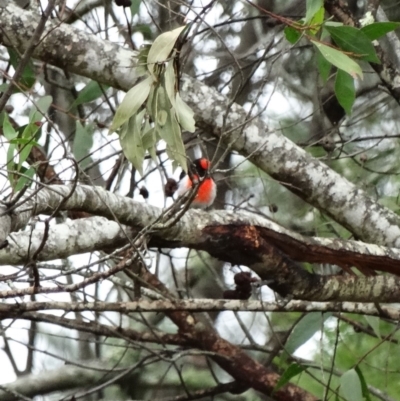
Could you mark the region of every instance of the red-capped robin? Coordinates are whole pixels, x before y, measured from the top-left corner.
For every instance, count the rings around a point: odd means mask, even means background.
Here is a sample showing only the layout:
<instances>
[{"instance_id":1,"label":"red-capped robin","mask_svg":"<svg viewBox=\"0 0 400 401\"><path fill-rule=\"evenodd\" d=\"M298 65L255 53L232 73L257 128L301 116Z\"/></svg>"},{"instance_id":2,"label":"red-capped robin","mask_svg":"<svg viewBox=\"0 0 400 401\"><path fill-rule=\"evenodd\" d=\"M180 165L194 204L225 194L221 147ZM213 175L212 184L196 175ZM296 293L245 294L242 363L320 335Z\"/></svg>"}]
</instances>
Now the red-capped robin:
<instances>
[{"instance_id":1,"label":"red-capped robin","mask_svg":"<svg viewBox=\"0 0 400 401\"><path fill-rule=\"evenodd\" d=\"M214 202L216 195L216 183L210 175L209 169L211 164L209 160L203 157L193 161L188 169L188 175L183 171L180 176L180 180L178 184L177 195L182 196L194 186L200 182L200 184L196 195L191 204L191 207L204 208L208 207Z\"/></svg>"}]
</instances>

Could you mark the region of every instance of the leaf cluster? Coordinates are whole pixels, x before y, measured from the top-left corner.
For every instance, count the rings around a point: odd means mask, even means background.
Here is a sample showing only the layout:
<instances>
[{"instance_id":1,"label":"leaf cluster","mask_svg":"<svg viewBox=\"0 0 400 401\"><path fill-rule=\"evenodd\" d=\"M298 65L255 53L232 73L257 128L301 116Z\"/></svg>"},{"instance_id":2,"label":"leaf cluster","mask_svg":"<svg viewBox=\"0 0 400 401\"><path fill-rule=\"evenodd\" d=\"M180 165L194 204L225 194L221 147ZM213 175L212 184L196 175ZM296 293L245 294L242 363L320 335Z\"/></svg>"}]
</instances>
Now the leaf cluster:
<instances>
[{"instance_id":1,"label":"leaf cluster","mask_svg":"<svg viewBox=\"0 0 400 401\"><path fill-rule=\"evenodd\" d=\"M182 139L181 128L193 133L195 129L195 123L192 110L181 98L176 88L178 80L175 68L174 61L176 54L174 47L179 36L186 26L161 34L150 47L145 47L140 51L138 66L136 67L138 75L145 78L129 90L117 110L110 128L110 133L118 130L121 146L125 156L139 172L143 175L143 162L147 152L154 159L156 147L159 140L165 141L167 154L172 161L175 168L178 164L185 170L187 169L185 151Z\"/></svg>"}]
</instances>

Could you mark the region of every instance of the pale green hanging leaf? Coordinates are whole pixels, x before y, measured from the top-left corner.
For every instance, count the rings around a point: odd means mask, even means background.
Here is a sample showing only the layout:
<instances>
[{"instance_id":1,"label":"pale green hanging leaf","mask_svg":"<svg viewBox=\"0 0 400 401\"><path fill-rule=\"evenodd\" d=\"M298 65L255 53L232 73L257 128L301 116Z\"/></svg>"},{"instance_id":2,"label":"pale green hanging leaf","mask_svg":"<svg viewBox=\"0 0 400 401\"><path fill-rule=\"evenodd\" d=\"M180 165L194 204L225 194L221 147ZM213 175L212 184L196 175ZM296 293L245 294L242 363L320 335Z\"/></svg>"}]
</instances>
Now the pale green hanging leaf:
<instances>
[{"instance_id":1,"label":"pale green hanging leaf","mask_svg":"<svg viewBox=\"0 0 400 401\"><path fill-rule=\"evenodd\" d=\"M119 106L115 114L113 121L109 130L109 134L115 131L131 118L136 113L146 100L150 92L154 80L150 76L136 85L128 91L123 100Z\"/></svg>"},{"instance_id":2,"label":"pale green hanging leaf","mask_svg":"<svg viewBox=\"0 0 400 401\"><path fill-rule=\"evenodd\" d=\"M72 151L75 158L79 163L80 167L84 169L86 167L93 161L90 156L88 156L93 145L93 138L94 128L93 124L88 124L85 126L82 125L80 121L77 121L74 139L72 147Z\"/></svg>"},{"instance_id":3,"label":"pale green hanging leaf","mask_svg":"<svg viewBox=\"0 0 400 401\"><path fill-rule=\"evenodd\" d=\"M164 74L164 78L163 82L168 96L172 106L176 109L175 98L175 84L176 78L175 76L174 63L170 60Z\"/></svg>"},{"instance_id":4,"label":"pale green hanging leaf","mask_svg":"<svg viewBox=\"0 0 400 401\"><path fill-rule=\"evenodd\" d=\"M348 401L364 401L360 379L357 373L354 369L350 369L341 376L340 381L340 393L343 398Z\"/></svg>"},{"instance_id":5,"label":"pale green hanging leaf","mask_svg":"<svg viewBox=\"0 0 400 401\"><path fill-rule=\"evenodd\" d=\"M362 80L363 76L361 68L358 63L357 63L345 54L342 52L329 46L323 44L312 40L312 42L321 53L322 56L329 62L338 68L348 73L354 78L360 77Z\"/></svg>"},{"instance_id":6,"label":"pale green hanging leaf","mask_svg":"<svg viewBox=\"0 0 400 401\"><path fill-rule=\"evenodd\" d=\"M183 129L188 131L192 133L195 131L195 124L194 113L190 107L182 100L178 92L176 95L176 115L179 122Z\"/></svg>"},{"instance_id":7,"label":"pale green hanging leaf","mask_svg":"<svg viewBox=\"0 0 400 401\"><path fill-rule=\"evenodd\" d=\"M44 96L38 100L31 111L29 117L29 123L33 123L41 121L43 117L47 112L49 108L53 101L52 96Z\"/></svg>"},{"instance_id":8,"label":"pale green hanging leaf","mask_svg":"<svg viewBox=\"0 0 400 401\"><path fill-rule=\"evenodd\" d=\"M165 62L170 54L175 45L176 41L181 33L187 26L183 26L170 31L166 32L158 36L153 43L148 54L147 61L147 66L150 73L153 74L155 65L161 62Z\"/></svg>"},{"instance_id":9,"label":"pale green hanging leaf","mask_svg":"<svg viewBox=\"0 0 400 401\"><path fill-rule=\"evenodd\" d=\"M151 47L151 45L145 44L147 45L142 45L139 51L137 62L137 65L135 71L137 76L139 77L148 74L147 63L148 54Z\"/></svg>"},{"instance_id":10,"label":"pale green hanging leaf","mask_svg":"<svg viewBox=\"0 0 400 401\"><path fill-rule=\"evenodd\" d=\"M148 151L152 159L155 161L157 160L156 149L157 151L156 143L157 145L157 138L155 130L155 128L150 128L149 130L145 130L143 135L142 138L143 147Z\"/></svg>"},{"instance_id":11,"label":"pale green hanging leaf","mask_svg":"<svg viewBox=\"0 0 400 401\"><path fill-rule=\"evenodd\" d=\"M132 116L129 121L127 125L126 129L124 129L120 136L121 145L125 156L128 159L141 175L143 175L143 163L145 154L145 150L143 146L141 130L142 122L146 110L142 110L137 116Z\"/></svg>"}]
</instances>

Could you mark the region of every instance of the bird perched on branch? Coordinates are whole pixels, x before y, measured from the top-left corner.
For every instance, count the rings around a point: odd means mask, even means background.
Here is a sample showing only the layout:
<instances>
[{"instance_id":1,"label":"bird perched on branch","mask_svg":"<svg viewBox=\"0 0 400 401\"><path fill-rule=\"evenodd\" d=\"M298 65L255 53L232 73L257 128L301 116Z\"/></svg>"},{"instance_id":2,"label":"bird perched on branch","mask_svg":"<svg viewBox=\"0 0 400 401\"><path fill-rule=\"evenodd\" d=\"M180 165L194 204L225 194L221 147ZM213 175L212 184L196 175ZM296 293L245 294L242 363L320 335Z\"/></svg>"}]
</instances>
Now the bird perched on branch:
<instances>
[{"instance_id":1,"label":"bird perched on branch","mask_svg":"<svg viewBox=\"0 0 400 401\"><path fill-rule=\"evenodd\" d=\"M171 179L169 179L165 188L166 194L168 196L172 196L175 191L178 196L182 196L198 184L197 193L192 202L190 207L205 208L209 206L214 202L216 195L216 184L210 173L210 161L206 158L202 157L195 160L189 165L188 174L182 171L179 182L175 185L171 185Z\"/></svg>"}]
</instances>

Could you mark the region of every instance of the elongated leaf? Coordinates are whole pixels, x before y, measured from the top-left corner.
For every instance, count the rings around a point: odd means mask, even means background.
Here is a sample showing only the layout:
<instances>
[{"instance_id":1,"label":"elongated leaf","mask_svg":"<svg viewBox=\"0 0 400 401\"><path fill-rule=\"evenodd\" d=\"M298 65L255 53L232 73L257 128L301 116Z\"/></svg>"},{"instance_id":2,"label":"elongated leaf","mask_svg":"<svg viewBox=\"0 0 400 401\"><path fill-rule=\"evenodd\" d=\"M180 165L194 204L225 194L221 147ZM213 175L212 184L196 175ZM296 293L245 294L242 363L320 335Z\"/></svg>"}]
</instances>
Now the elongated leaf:
<instances>
[{"instance_id":1,"label":"elongated leaf","mask_svg":"<svg viewBox=\"0 0 400 401\"><path fill-rule=\"evenodd\" d=\"M355 370L359 377L362 389L362 394L365 399L365 401L371 401L370 392L367 385L366 381L362 372L358 365L357 367L356 365Z\"/></svg>"},{"instance_id":2,"label":"elongated leaf","mask_svg":"<svg viewBox=\"0 0 400 401\"><path fill-rule=\"evenodd\" d=\"M72 147L72 151L75 158L79 163L82 169L86 167L90 164L92 160L90 156L88 156L93 145L93 137L94 127L92 124L88 124L85 126L82 125L80 121L77 121L74 139Z\"/></svg>"},{"instance_id":3,"label":"elongated leaf","mask_svg":"<svg viewBox=\"0 0 400 401\"><path fill-rule=\"evenodd\" d=\"M335 94L338 101L345 111L347 115L350 115L355 99L355 92L354 79L347 73L342 70L338 70L337 73L335 83Z\"/></svg>"},{"instance_id":4,"label":"elongated leaf","mask_svg":"<svg viewBox=\"0 0 400 401\"><path fill-rule=\"evenodd\" d=\"M365 315L364 318L367 322L372 328L374 332L377 336L379 338L381 338L380 329L380 318L379 318L375 316L371 316Z\"/></svg>"},{"instance_id":5,"label":"elongated leaf","mask_svg":"<svg viewBox=\"0 0 400 401\"><path fill-rule=\"evenodd\" d=\"M274 392L278 391L278 390L286 384L294 377L298 375L303 372L306 368L296 363L292 363L285 371L281 376L281 377L276 385L274 389Z\"/></svg>"},{"instance_id":6,"label":"elongated leaf","mask_svg":"<svg viewBox=\"0 0 400 401\"><path fill-rule=\"evenodd\" d=\"M348 401L364 401L362 393L362 388L361 383L359 377L357 373L354 369L350 369L341 376L340 381L340 395Z\"/></svg>"},{"instance_id":7,"label":"elongated leaf","mask_svg":"<svg viewBox=\"0 0 400 401\"><path fill-rule=\"evenodd\" d=\"M27 169L23 168L22 168L20 172L23 175L19 177L15 186L14 189L15 192L18 192L26 185L30 186L32 183L32 179L36 171L34 167L32 166Z\"/></svg>"},{"instance_id":8,"label":"elongated leaf","mask_svg":"<svg viewBox=\"0 0 400 401\"><path fill-rule=\"evenodd\" d=\"M31 89L34 84L36 80L36 74L34 69L32 60L29 60L23 71L22 75L20 79L19 84L24 87L21 89ZM20 61L20 57L16 51L8 46L7 50L9 54L11 64L16 70ZM21 91L17 88L13 89L17 92Z\"/></svg>"},{"instance_id":9,"label":"elongated leaf","mask_svg":"<svg viewBox=\"0 0 400 401\"><path fill-rule=\"evenodd\" d=\"M93 101L101 97L108 88L108 86L104 85L100 86L99 82L94 81L90 81L81 91L80 90L77 97L71 106L70 109L79 105Z\"/></svg>"},{"instance_id":10,"label":"elongated leaf","mask_svg":"<svg viewBox=\"0 0 400 401\"><path fill-rule=\"evenodd\" d=\"M195 130L195 124L194 113L190 107L182 100L178 92L176 95L176 114L178 121L182 127L184 129L188 131L193 133Z\"/></svg>"},{"instance_id":11,"label":"elongated leaf","mask_svg":"<svg viewBox=\"0 0 400 401\"><path fill-rule=\"evenodd\" d=\"M380 61L376 54L375 49L371 41L364 32L360 30L353 27L347 26L341 26L337 27L331 26L325 26L325 28L330 34L335 43L342 49L345 51L353 53L358 58L369 62L380 63Z\"/></svg>"},{"instance_id":12,"label":"elongated leaf","mask_svg":"<svg viewBox=\"0 0 400 401\"><path fill-rule=\"evenodd\" d=\"M141 0L131 0L131 7L130 5L131 13L132 17L138 13L140 8Z\"/></svg>"},{"instance_id":13,"label":"elongated leaf","mask_svg":"<svg viewBox=\"0 0 400 401\"><path fill-rule=\"evenodd\" d=\"M360 67L356 62L346 55L338 50L326 45L317 42L312 40L312 42L321 53L322 56L329 62L338 68L346 72L355 78L357 77L363 78L362 71Z\"/></svg>"},{"instance_id":14,"label":"elongated leaf","mask_svg":"<svg viewBox=\"0 0 400 401\"><path fill-rule=\"evenodd\" d=\"M10 122L7 114L5 113L4 112L3 129L3 133L7 140L9 140L9 141L17 137L18 133L13 127Z\"/></svg>"},{"instance_id":15,"label":"elongated leaf","mask_svg":"<svg viewBox=\"0 0 400 401\"><path fill-rule=\"evenodd\" d=\"M156 38L150 49L147 60L147 65L150 72L152 75L156 63L163 62L167 60L180 34L187 26L182 26L171 31L163 33Z\"/></svg>"},{"instance_id":16,"label":"elongated leaf","mask_svg":"<svg viewBox=\"0 0 400 401\"><path fill-rule=\"evenodd\" d=\"M15 162L15 156L16 146L18 146L14 144L10 144L7 151L7 168L8 178L12 187L14 187L14 182Z\"/></svg>"},{"instance_id":17,"label":"elongated leaf","mask_svg":"<svg viewBox=\"0 0 400 401\"><path fill-rule=\"evenodd\" d=\"M175 99L175 83L176 81L174 68L173 63L174 62L170 61L165 71L163 82L164 83L164 87L166 91L172 106L172 107L176 108Z\"/></svg>"},{"instance_id":18,"label":"elongated leaf","mask_svg":"<svg viewBox=\"0 0 400 401\"><path fill-rule=\"evenodd\" d=\"M323 0L307 0L306 3L306 12L305 23L306 25L311 21L314 16L323 6Z\"/></svg>"},{"instance_id":19,"label":"elongated leaf","mask_svg":"<svg viewBox=\"0 0 400 401\"><path fill-rule=\"evenodd\" d=\"M150 92L152 86L153 80L150 76L144 80L139 83L129 90L118 108L115 115L109 131L109 134L115 131L131 118L130 117L137 113L139 109L146 100Z\"/></svg>"},{"instance_id":20,"label":"elongated leaf","mask_svg":"<svg viewBox=\"0 0 400 401\"><path fill-rule=\"evenodd\" d=\"M44 96L39 99L38 100L31 111L29 117L29 123L33 123L41 121L43 117L47 112L53 100L52 96Z\"/></svg>"},{"instance_id":21,"label":"elongated leaf","mask_svg":"<svg viewBox=\"0 0 400 401\"><path fill-rule=\"evenodd\" d=\"M316 52L316 57L318 69L320 75L324 83L326 83L329 77L330 72L332 68L332 64L326 60L326 58L322 56L321 52L317 51L319 52Z\"/></svg>"},{"instance_id":22,"label":"elongated leaf","mask_svg":"<svg viewBox=\"0 0 400 401\"><path fill-rule=\"evenodd\" d=\"M365 26L361 28L361 30L368 38L368 39L372 41L377 39L385 35L390 32L395 30L400 27L400 23L398 22L377 22Z\"/></svg>"},{"instance_id":23,"label":"elongated leaf","mask_svg":"<svg viewBox=\"0 0 400 401\"><path fill-rule=\"evenodd\" d=\"M323 322L332 314L328 313L323 314L318 312L314 312L308 314L303 317L295 327L291 333L289 337L285 346L286 351L291 354L298 348L305 343L317 332L322 329Z\"/></svg>"},{"instance_id":24,"label":"elongated leaf","mask_svg":"<svg viewBox=\"0 0 400 401\"><path fill-rule=\"evenodd\" d=\"M143 175L143 163L145 154L145 150L143 146L142 139L141 127L143 118L146 110L142 110L137 116L134 116L130 119L126 129L123 134L120 135L121 144L124 154L141 175Z\"/></svg>"}]
</instances>

